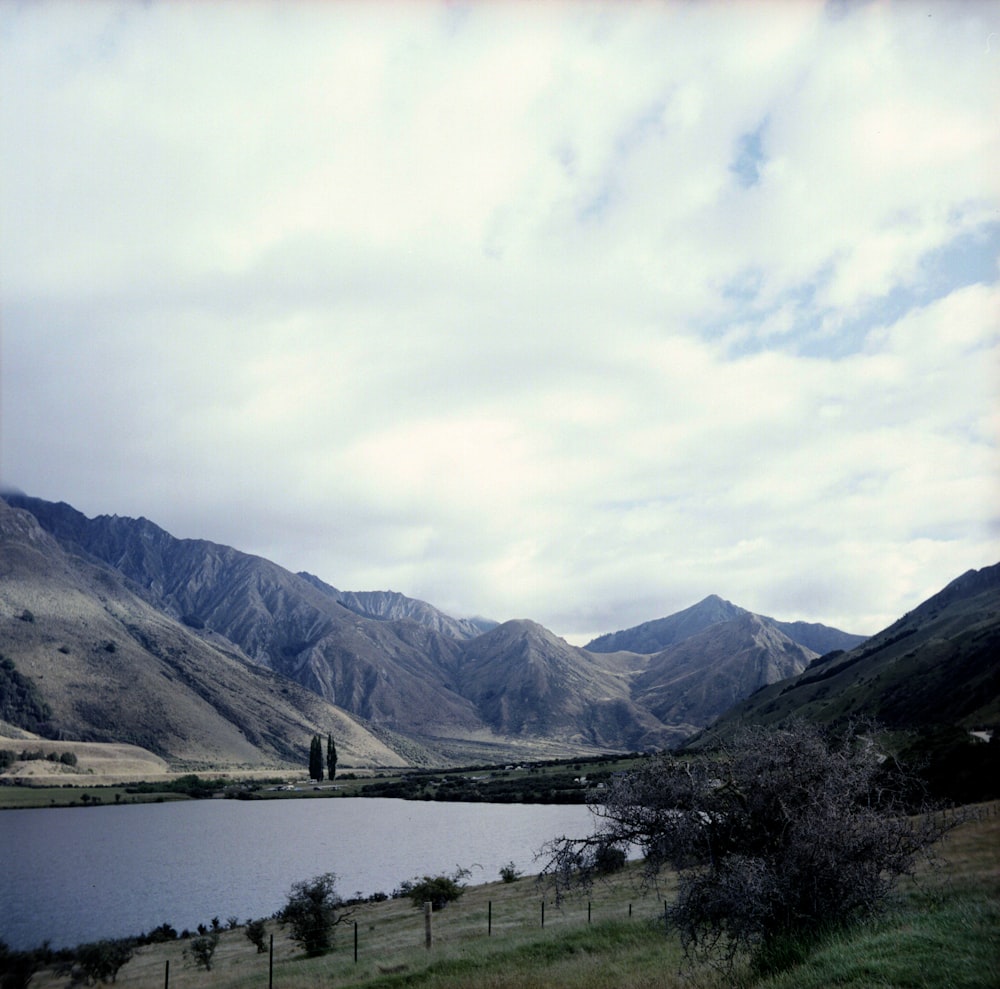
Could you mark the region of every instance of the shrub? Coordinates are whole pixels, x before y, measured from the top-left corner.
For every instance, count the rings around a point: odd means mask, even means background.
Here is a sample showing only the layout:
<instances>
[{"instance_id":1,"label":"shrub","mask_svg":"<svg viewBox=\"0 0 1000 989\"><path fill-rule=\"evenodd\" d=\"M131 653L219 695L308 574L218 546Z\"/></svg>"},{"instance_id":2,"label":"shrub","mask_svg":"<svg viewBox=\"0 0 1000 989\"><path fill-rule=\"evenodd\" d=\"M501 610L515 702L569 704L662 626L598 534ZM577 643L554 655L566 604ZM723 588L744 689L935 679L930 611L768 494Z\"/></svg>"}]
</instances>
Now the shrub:
<instances>
[{"instance_id":1,"label":"shrub","mask_svg":"<svg viewBox=\"0 0 1000 989\"><path fill-rule=\"evenodd\" d=\"M604 821L596 834L583 839L562 839L551 846L552 856L546 870L559 889L593 880L603 849L638 846L644 854L647 879L652 880L665 865L679 871L677 899L666 912L689 957L719 957L731 964L739 953L778 957L780 946L796 940L807 942L822 932L878 910L898 877L911 872L918 854L943 834L944 825L928 815L916 820L903 813L900 801L904 788L881 771L881 758L871 738L851 730L829 739L817 727L797 723L778 730L746 729L727 749L694 761L662 755L636 771L613 779L593 812Z\"/></svg>"},{"instance_id":2,"label":"shrub","mask_svg":"<svg viewBox=\"0 0 1000 989\"><path fill-rule=\"evenodd\" d=\"M26 989L41 965L41 961L36 952L23 952L11 951L4 942L0 940L0 989Z\"/></svg>"},{"instance_id":3,"label":"shrub","mask_svg":"<svg viewBox=\"0 0 1000 989\"><path fill-rule=\"evenodd\" d=\"M267 949L266 939L267 935L266 925L263 919L248 920L245 930L246 936L256 948L258 953L265 953Z\"/></svg>"},{"instance_id":4,"label":"shrub","mask_svg":"<svg viewBox=\"0 0 1000 989\"><path fill-rule=\"evenodd\" d=\"M46 734L46 724L51 716L51 710L32 679L21 674L9 658L0 654L0 719L39 734Z\"/></svg>"},{"instance_id":5,"label":"shrub","mask_svg":"<svg viewBox=\"0 0 1000 989\"><path fill-rule=\"evenodd\" d=\"M165 922L158 927L150 931L145 937L146 943L152 944L166 942L178 939L178 932L173 926Z\"/></svg>"},{"instance_id":6,"label":"shrub","mask_svg":"<svg viewBox=\"0 0 1000 989\"><path fill-rule=\"evenodd\" d=\"M56 970L69 977L71 986L84 985L92 985L97 982L116 982L118 978L118 971L132 960L135 943L130 940L102 940L79 945L75 950L67 953L69 957L56 966Z\"/></svg>"},{"instance_id":7,"label":"shrub","mask_svg":"<svg viewBox=\"0 0 1000 989\"><path fill-rule=\"evenodd\" d=\"M505 884L509 884L515 882L523 874L516 867L515 863L512 861L500 868L500 877Z\"/></svg>"},{"instance_id":8,"label":"shrub","mask_svg":"<svg viewBox=\"0 0 1000 989\"><path fill-rule=\"evenodd\" d=\"M431 902L433 912L444 908L448 903L456 901L464 894L464 886L459 882L468 875L468 870L458 869L452 876L424 876L420 881L416 880L403 884L404 894L408 896L415 907L420 908L427 902Z\"/></svg>"},{"instance_id":9,"label":"shrub","mask_svg":"<svg viewBox=\"0 0 1000 989\"><path fill-rule=\"evenodd\" d=\"M627 852L622 848L610 843L606 843L596 847L594 858L594 867L596 872L601 875L608 875L620 870L625 866L627 859Z\"/></svg>"},{"instance_id":10,"label":"shrub","mask_svg":"<svg viewBox=\"0 0 1000 989\"><path fill-rule=\"evenodd\" d=\"M197 967L211 971L213 957L219 941L219 934L214 931L193 939L185 950L185 955L191 957Z\"/></svg>"},{"instance_id":11,"label":"shrub","mask_svg":"<svg viewBox=\"0 0 1000 989\"><path fill-rule=\"evenodd\" d=\"M309 880L300 881L292 885L286 904L281 913L281 919L291 927L291 939L302 946L308 956L315 956L324 954L333 948L333 934L335 926L348 918L349 914L343 910L343 901L336 892L336 874L326 873Z\"/></svg>"},{"instance_id":12,"label":"shrub","mask_svg":"<svg viewBox=\"0 0 1000 989\"><path fill-rule=\"evenodd\" d=\"M76 950L76 960L71 972L71 979L74 984L83 981L89 985L98 982L116 981L119 970L133 958L133 942L126 940L102 940L79 946Z\"/></svg>"}]
</instances>

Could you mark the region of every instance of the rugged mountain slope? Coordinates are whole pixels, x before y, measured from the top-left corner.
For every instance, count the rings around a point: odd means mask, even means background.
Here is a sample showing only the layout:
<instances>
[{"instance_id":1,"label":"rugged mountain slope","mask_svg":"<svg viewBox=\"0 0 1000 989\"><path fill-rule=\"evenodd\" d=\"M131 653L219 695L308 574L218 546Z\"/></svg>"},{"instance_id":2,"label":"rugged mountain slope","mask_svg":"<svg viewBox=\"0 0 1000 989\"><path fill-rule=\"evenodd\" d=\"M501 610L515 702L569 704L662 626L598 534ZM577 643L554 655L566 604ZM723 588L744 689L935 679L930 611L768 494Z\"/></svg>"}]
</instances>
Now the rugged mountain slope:
<instances>
[{"instance_id":1,"label":"rugged mountain slope","mask_svg":"<svg viewBox=\"0 0 1000 989\"><path fill-rule=\"evenodd\" d=\"M585 647L588 651L605 653L623 650L644 654L656 653L671 646L716 624L729 621L752 613L716 595L710 595L697 604L667 617L647 622L632 628L611 633L596 638ZM760 616L798 644L818 654L838 649L853 648L866 638L816 623L796 622L783 622Z\"/></svg>"},{"instance_id":2,"label":"rugged mountain slope","mask_svg":"<svg viewBox=\"0 0 1000 989\"><path fill-rule=\"evenodd\" d=\"M0 499L0 648L19 678L27 678L44 707L44 723L33 726L45 736L134 743L179 765L214 766L300 764L312 733L334 731L344 762L399 764L403 760L349 716L298 685L252 664L231 646L222 650L140 599L111 570L69 556L30 514L10 507Z\"/></svg>"},{"instance_id":3,"label":"rugged mountain slope","mask_svg":"<svg viewBox=\"0 0 1000 989\"><path fill-rule=\"evenodd\" d=\"M633 692L635 700L667 724L687 726L693 731L710 723L734 704L762 687L801 672L816 655L790 639L773 623L747 611L730 620L714 624L652 656L646 670L635 680Z\"/></svg>"},{"instance_id":4,"label":"rugged mountain slope","mask_svg":"<svg viewBox=\"0 0 1000 989\"><path fill-rule=\"evenodd\" d=\"M977 571L969 571L883 631L851 651L822 657L793 679L767 688L736 705L693 744L704 745L745 723L773 723L794 715L827 724L851 717L870 717L892 728L925 728L936 724L972 728L996 724L1000 719L1000 564Z\"/></svg>"},{"instance_id":5,"label":"rugged mountain slope","mask_svg":"<svg viewBox=\"0 0 1000 989\"><path fill-rule=\"evenodd\" d=\"M477 729L482 724L474 706L445 685L458 650L458 642L410 622L393 623L366 619L343 607L326 591L267 560L203 540L179 540L147 520L102 516L90 520L69 506L18 496L9 500L28 510L67 548L116 568L154 605L198 630L208 630L232 642L254 661L288 677L348 711L377 724L407 732L435 735L442 724Z\"/></svg>"},{"instance_id":6,"label":"rugged mountain slope","mask_svg":"<svg viewBox=\"0 0 1000 989\"><path fill-rule=\"evenodd\" d=\"M312 575L302 572L301 576L317 587L325 589L344 607L365 617L388 621L412 621L450 638L463 641L476 637L496 627L498 623L484 618L455 619L429 604L393 591L340 592Z\"/></svg>"},{"instance_id":7,"label":"rugged mountain slope","mask_svg":"<svg viewBox=\"0 0 1000 989\"><path fill-rule=\"evenodd\" d=\"M530 740L532 753L548 738L562 755L596 744L610 748L629 748L648 731L663 738L663 729L650 715L634 709L622 684L616 686L614 707L589 704L582 725L568 724L569 708L540 721L498 718L475 688L475 678L460 675L471 667L462 642L411 619L372 620L344 607L335 599L341 592L316 578L295 575L263 559L203 540L178 540L149 521L103 516L90 520L70 507L21 497L17 499L70 550L118 569L148 601L204 635L234 644L256 662L285 675L374 724L405 734L430 751L460 759L456 738L475 740L470 753L506 747L502 759L515 754L520 736ZM553 637L584 672L556 663L549 677L551 690L534 704L539 712L552 697L559 677L568 679L563 695L588 681L595 659ZM506 668L498 656L498 675Z\"/></svg>"},{"instance_id":8,"label":"rugged mountain slope","mask_svg":"<svg viewBox=\"0 0 1000 989\"><path fill-rule=\"evenodd\" d=\"M642 749L669 744L680 737L631 701L628 679L613 663L572 646L533 621L509 621L466 644L463 650L458 678L461 692L475 702L485 720L500 734L542 735L604 748Z\"/></svg>"},{"instance_id":9,"label":"rugged mountain slope","mask_svg":"<svg viewBox=\"0 0 1000 989\"><path fill-rule=\"evenodd\" d=\"M588 643L584 648L591 652L608 653L619 651L626 651L643 654L656 653L699 632L712 625L730 620L744 614L745 610L715 595L711 595L694 605L667 617L647 622L631 628L603 635Z\"/></svg>"},{"instance_id":10,"label":"rugged mountain slope","mask_svg":"<svg viewBox=\"0 0 1000 989\"><path fill-rule=\"evenodd\" d=\"M775 626L796 643L820 655L837 650L846 650L854 648L866 640L867 636L850 633L818 623L809 623L801 621L786 622L769 619Z\"/></svg>"}]
</instances>

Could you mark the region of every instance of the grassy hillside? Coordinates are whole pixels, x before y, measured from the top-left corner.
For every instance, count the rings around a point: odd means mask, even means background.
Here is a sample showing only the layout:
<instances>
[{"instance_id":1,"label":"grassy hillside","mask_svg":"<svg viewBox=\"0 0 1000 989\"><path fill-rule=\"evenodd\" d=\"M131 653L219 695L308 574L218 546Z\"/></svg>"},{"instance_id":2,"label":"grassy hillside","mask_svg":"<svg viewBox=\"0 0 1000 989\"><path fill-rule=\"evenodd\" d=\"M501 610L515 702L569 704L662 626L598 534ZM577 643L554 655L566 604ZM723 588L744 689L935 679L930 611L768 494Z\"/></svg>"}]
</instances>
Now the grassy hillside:
<instances>
[{"instance_id":1,"label":"grassy hillside","mask_svg":"<svg viewBox=\"0 0 1000 989\"><path fill-rule=\"evenodd\" d=\"M85 786L98 780L102 783L166 778L170 768L165 760L138 746L125 744L66 741L54 741L42 739L8 738L0 734L0 752L11 752L18 761L5 768L4 779L12 779L33 785ZM31 757L24 762L18 757L26 753ZM0 800L0 807L6 801Z\"/></svg>"},{"instance_id":2,"label":"grassy hillside","mask_svg":"<svg viewBox=\"0 0 1000 989\"><path fill-rule=\"evenodd\" d=\"M662 895L671 896L670 884L642 894L632 869L583 897L566 902L560 910L530 876L509 884L496 882L470 888L462 899L433 917L433 947L425 949L423 916L404 899L363 905L339 931L337 950L319 959L306 959L276 922L267 922L275 942L274 986L283 989L310 989L316 985L378 989L400 986L458 989L473 985L501 989L627 989L723 989L733 982L712 969L685 970L677 938L665 934L661 921ZM996 932L1000 926L1000 873L996 851L1000 838L1000 806L993 805L979 818L956 829L943 843L944 869L924 869L917 882L906 882L883 917L827 940L809 954L766 978L744 970L738 973L743 985L757 989L846 986L856 989L991 989L1000 982ZM184 941L145 947L118 975L117 984L125 989L163 986L166 961L170 962L170 987L228 989L268 986L268 955L258 955L240 929L223 932L211 974L196 969L184 959ZM45 989L66 983L43 971L31 985ZM358 924L358 961L353 954L353 921Z\"/></svg>"},{"instance_id":3,"label":"grassy hillside","mask_svg":"<svg viewBox=\"0 0 1000 989\"><path fill-rule=\"evenodd\" d=\"M797 676L764 688L733 707L706 730L684 744L689 749L710 748L747 724L775 725L792 717L827 725L862 719L873 721L896 733L898 751L910 764L923 766L937 796L958 802L996 797L1000 778L1000 735L990 744L969 732L1000 725L1000 565L964 574L902 618L855 649L823 656Z\"/></svg>"}]
</instances>

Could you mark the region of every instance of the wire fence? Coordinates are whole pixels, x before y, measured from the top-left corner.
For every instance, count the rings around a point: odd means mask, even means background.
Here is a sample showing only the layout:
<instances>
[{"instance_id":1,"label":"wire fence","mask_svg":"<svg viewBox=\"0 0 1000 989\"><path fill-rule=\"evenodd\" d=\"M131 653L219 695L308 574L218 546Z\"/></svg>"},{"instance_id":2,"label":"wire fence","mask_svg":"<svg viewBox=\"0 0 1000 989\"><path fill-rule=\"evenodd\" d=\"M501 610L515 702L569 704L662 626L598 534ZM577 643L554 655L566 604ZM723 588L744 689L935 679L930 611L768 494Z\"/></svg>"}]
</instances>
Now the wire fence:
<instances>
[{"instance_id":1,"label":"wire fence","mask_svg":"<svg viewBox=\"0 0 1000 989\"><path fill-rule=\"evenodd\" d=\"M334 951L311 960L290 938L288 930L276 921L270 922L266 952L259 955L239 930L225 932L209 972L198 968L178 944L169 958L161 959L159 977L146 965L141 981L129 979L125 968L118 981L120 985L185 989L192 986L238 985L263 989L287 989L311 984L348 985L371 977L409 972L441 958L487 953L503 944L557 936L569 930L579 930L611 920L626 922L650 922L662 917L664 900L656 892L643 893L626 880L608 887L608 896L580 897L558 904L527 879L515 884L519 889L500 886L470 888L463 899L441 910L416 909L406 899L359 908L337 926Z\"/></svg>"},{"instance_id":2,"label":"wire fence","mask_svg":"<svg viewBox=\"0 0 1000 989\"><path fill-rule=\"evenodd\" d=\"M674 877L666 875L659 889L641 886L641 863L634 863L595 885L591 892L556 902L550 888L528 877L466 888L461 898L438 912L416 907L405 897L348 906L335 930L334 951L311 959L290 936L290 928L275 919L266 921L266 951L258 953L243 928L220 931L210 971L198 966L190 949L191 941L179 940L138 950L116 979L120 989L191 989L239 987L243 989L303 989L317 985L345 987L401 973L412 974L440 960L478 957L489 965L491 955L506 949L575 932L575 936L605 922L664 924L664 906L674 897ZM1000 801L939 811L941 823L949 825L970 821L993 821L1000 817ZM39 983L39 989L48 989L48 983Z\"/></svg>"}]
</instances>

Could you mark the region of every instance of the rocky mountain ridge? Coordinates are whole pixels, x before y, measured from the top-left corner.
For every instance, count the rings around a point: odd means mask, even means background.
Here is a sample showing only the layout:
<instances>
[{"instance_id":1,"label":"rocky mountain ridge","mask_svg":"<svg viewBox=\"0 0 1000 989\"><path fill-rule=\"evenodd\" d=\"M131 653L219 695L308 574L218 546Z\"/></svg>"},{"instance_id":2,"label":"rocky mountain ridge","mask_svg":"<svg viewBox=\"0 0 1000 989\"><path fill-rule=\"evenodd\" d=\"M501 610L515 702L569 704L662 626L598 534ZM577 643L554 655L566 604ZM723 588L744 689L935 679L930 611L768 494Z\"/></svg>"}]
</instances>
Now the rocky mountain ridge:
<instances>
[{"instance_id":1,"label":"rocky mountain ridge","mask_svg":"<svg viewBox=\"0 0 1000 989\"><path fill-rule=\"evenodd\" d=\"M644 654L657 653L714 625L735 620L752 613L716 595L712 594L688 608L667 617L654 620L623 630L597 637L585 646L589 652L603 652L628 651ZM864 641L865 636L849 633L817 623L779 621L765 616L758 617L774 626L795 642L818 655L837 649L850 649Z\"/></svg>"},{"instance_id":2,"label":"rocky mountain ridge","mask_svg":"<svg viewBox=\"0 0 1000 989\"><path fill-rule=\"evenodd\" d=\"M295 760L313 732L336 731L346 759L399 765L405 760L353 718L300 685L253 663L230 643L219 646L149 605L113 570L70 555L28 512L12 508L0 499L0 651L20 679L27 682L35 695L35 728L50 738L132 743L179 766L281 766ZM4 706L8 718L17 716L16 707Z\"/></svg>"},{"instance_id":3,"label":"rocky mountain ridge","mask_svg":"<svg viewBox=\"0 0 1000 989\"><path fill-rule=\"evenodd\" d=\"M367 591L363 592L337 592L336 599L339 604L365 617L391 621L410 620L456 640L465 641L475 638L496 627L500 623L483 618L453 618L429 604L393 591ZM316 583L317 578L301 574Z\"/></svg>"},{"instance_id":4,"label":"rocky mountain ridge","mask_svg":"<svg viewBox=\"0 0 1000 989\"><path fill-rule=\"evenodd\" d=\"M688 726L691 732L711 722L734 704L765 686L785 679L803 671L818 655L790 638L776 624L748 611L730 620L713 624L652 656L646 670L636 678L635 693L639 702L665 723Z\"/></svg>"},{"instance_id":5,"label":"rocky mountain ridge","mask_svg":"<svg viewBox=\"0 0 1000 989\"><path fill-rule=\"evenodd\" d=\"M527 752L548 756L594 751L647 749L673 745L719 716L734 702L772 681L802 669L816 654L787 635L780 625L714 596L658 623L658 643L668 628L671 642L653 652L591 651L572 646L532 621L493 623L451 619L430 605L393 592L345 592L308 573L294 574L266 560L209 541L177 539L149 520L102 516L91 520L70 506L10 494L9 504L32 515L73 565L104 572L187 636L297 685L353 716L367 729L393 734L395 748L421 760L472 758L502 760ZM0 622L14 617L0 609Z\"/></svg>"}]
</instances>

